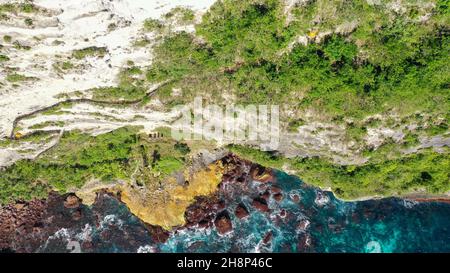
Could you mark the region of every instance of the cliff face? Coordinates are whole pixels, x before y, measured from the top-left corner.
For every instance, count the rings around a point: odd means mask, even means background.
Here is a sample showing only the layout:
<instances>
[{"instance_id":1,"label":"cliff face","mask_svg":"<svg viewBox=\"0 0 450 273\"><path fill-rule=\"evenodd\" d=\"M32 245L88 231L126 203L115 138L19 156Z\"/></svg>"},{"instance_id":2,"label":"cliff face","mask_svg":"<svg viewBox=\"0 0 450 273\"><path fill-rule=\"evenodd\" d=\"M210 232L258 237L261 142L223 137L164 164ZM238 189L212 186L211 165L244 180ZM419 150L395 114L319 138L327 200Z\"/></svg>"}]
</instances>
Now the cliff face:
<instances>
[{"instance_id":1,"label":"cliff face","mask_svg":"<svg viewBox=\"0 0 450 273\"><path fill-rule=\"evenodd\" d=\"M145 209L144 214L133 215L137 209L133 204L120 202L125 197L101 191L97 192L95 202L90 206L83 205L81 200L73 194L60 195L54 192L46 199L11 204L0 209L0 250L8 252L246 252L410 252L419 250L437 252L448 251L448 232L444 230L448 223L449 204L433 202L420 202L424 199L400 199L390 198L347 203L336 199L332 194L310 186L293 177L241 159L233 155L228 155L203 170L199 170L192 176L198 178L209 178L213 175L216 184L209 184L208 192L195 190L188 185L197 184L203 188L207 179L201 181L191 180L189 184L176 187L179 207L171 207L175 199L154 206L154 211ZM161 192L154 192L148 199L161 200ZM147 221L160 221L161 225L149 225ZM217 172L221 173L221 179L216 178ZM219 170L213 166L221 166Z\"/></svg>"},{"instance_id":2,"label":"cliff face","mask_svg":"<svg viewBox=\"0 0 450 273\"><path fill-rule=\"evenodd\" d=\"M134 42L139 39L153 39L153 34L142 31L144 19L158 18L180 4L189 5L198 11L207 8L213 1L101 1L77 2L62 0L50 1L46 0L26 1L15 1L1 0L1 6L0 35L2 39L2 57L0 74L4 79L0 87L0 98L2 102L0 117L0 137L7 137L13 129L13 122L16 117L53 104L62 100L65 95L76 92L85 97L92 96L90 89L117 85L119 72L130 62L141 67L149 65L151 58L150 47L135 47Z\"/></svg>"},{"instance_id":3,"label":"cliff face","mask_svg":"<svg viewBox=\"0 0 450 273\"><path fill-rule=\"evenodd\" d=\"M279 144L275 152L255 156L264 146L263 140L213 139L208 142L184 143L197 151L232 144L243 145L245 152L239 156L300 176L309 183L331 189L344 198L422 193L444 194L449 191L448 170L448 78L440 72L448 70L448 37L447 6L441 1L419 1L411 4L394 1L286 1L193 1L191 10L177 4L189 5L189 1L162 1L160 7L153 1L98 1L80 2L39 0L31 3L20 1L1 1L0 34L3 38L0 56L0 74L6 79L0 83L0 165L12 174L0 182L6 188L13 188L13 170L20 169L20 182L31 179L24 166L35 168L27 159L42 167L51 162L58 164L61 180L45 170L40 182L24 187L27 194L16 193L19 197L42 196L47 189L79 191L89 181L109 177L108 185L121 181L131 182L133 173L126 161L136 155L129 152L125 155L119 152L114 163L91 151L95 158L82 166L94 168L75 186L64 180L66 167L76 168L70 161L64 162L55 158L80 152L64 143L64 133L73 132L94 136L99 143L103 137L128 126L137 126L140 133L150 134L160 128L171 129L181 115L180 104L190 107L195 97L202 96L204 103L222 105L280 105L280 121L278 130L262 130L263 137L279 134ZM50 152L64 145L69 146L60 154ZM108 167L94 174L99 162ZM226 117L214 120L226 123L235 121ZM191 134L204 134L197 127ZM153 151L141 151L147 158ZM139 195L130 190L124 196Z\"/></svg>"}]
</instances>

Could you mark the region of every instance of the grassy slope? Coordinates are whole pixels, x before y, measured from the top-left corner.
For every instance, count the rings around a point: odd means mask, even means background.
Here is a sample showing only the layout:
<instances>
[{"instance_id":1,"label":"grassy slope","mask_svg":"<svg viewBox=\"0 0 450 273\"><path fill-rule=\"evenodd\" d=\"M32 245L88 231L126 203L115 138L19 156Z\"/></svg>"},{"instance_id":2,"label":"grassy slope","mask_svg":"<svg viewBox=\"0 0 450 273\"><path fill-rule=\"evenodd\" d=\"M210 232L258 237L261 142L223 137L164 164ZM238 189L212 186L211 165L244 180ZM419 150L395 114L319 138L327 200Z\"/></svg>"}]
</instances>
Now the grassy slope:
<instances>
[{"instance_id":1,"label":"grassy slope","mask_svg":"<svg viewBox=\"0 0 450 273\"><path fill-rule=\"evenodd\" d=\"M424 12L415 5L408 6L407 16L395 16L385 8L369 6L366 1L315 1L310 5L292 10L297 19L287 26L279 1L233 1L225 0L214 5L197 28L197 33L203 37L203 41L187 33L169 34L155 50L155 63L146 73L147 82L155 83L170 79L174 81L159 91L159 97L168 105L191 100L194 95L203 94L220 104L223 90L232 91L239 103L271 103L286 104L296 109L320 111L322 117L335 122L349 117L359 120L370 114L381 113L394 109L406 116L419 111L435 116L443 115L445 119L434 131L442 132L448 129L449 101L449 6L447 0L439 0L428 23L420 23L415 19ZM125 128L117 131L96 137L75 133L67 133L58 146L35 161L21 161L2 172L0 179L0 203L6 203L15 200L44 196L51 187L63 191L73 187L80 187L90 178L109 180L128 178L137 166L153 160L143 155L151 155L159 159L141 170L138 179L142 184L156 173L169 174L183 165L184 156L171 140L149 143L137 137L135 129ZM396 194L424 188L431 192L449 191L449 153L440 154L430 151L404 157L383 159L383 154L378 154L373 160L362 166L336 166L324 159L288 159L275 157L244 147L233 147L234 152L264 165L280 168L286 163L308 183L332 187L339 196L350 198L368 195ZM322 42L295 46L291 52L280 54L297 35L306 35L312 31L327 31L347 21L359 19L359 27L347 36L333 34ZM112 92L111 96L132 99L143 95L143 88L130 77L141 72L129 68L124 75L119 89L100 89L95 92L96 98L105 98ZM173 87L182 87L183 96L177 97L170 95ZM311 23L320 14L321 22Z\"/></svg>"},{"instance_id":2,"label":"grassy slope","mask_svg":"<svg viewBox=\"0 0 450 273\"><path fill-rule=\"evenodd\" d=\"M417 154L413 154L396 159L373 162L358 166L353 165L341 166L331 163L325 159L313 158L298 158L288 159L268 153L255 150L251 148L239 146L232 146L231 150L237 155L262 165L279 169L286 168L293 172L307 183L325 188L330 187L338 197L346 199L354 199L369 196L396 196L417 191L425 190L429 193L444 193L450 191L449 175L450 165L450 159L447 154L440 154L427 150Z\"/></svg>"},{"instance_id":3,"label":"grassy slope","mask_svg":"<svg viewBox=\"0 0 450 273\"><path fill-rule=\"evenodd\" d=\"M151 140L145 135L137 134L137 128L122 128L115 131L95 137L77 132L65 133L58 145L34 161L24 160L17 162L12 166L3 171L0 177L0 205L19 199L29 200L35 197L45 197L49 189L53 189L64 192L73 188L80 188L89 180L93 178L108 182L120 179L126 180L130 178L132 173L135 172L135 178L138 184L155 183L166 176L182 168L185 160L186 148L180 148L180 144L170 139L162 139L155 142Z\"/></svg>"},{"instance_id":4,"label":"grassy slope","mask_svg":"<svg viewBox=\"0 0 450 273\"><path fill-rule=\"evenodd\" d=\"M450 73L448 63L450 51L449 1L436 1L435 8L425 9L414 3L407 5L405 14L397 15L385 6L369 6L366 1L316 1L293 11L297 19L287 26L280 1L218 1L203 18L203 22L196 27L201 40L188 33L178 33L168 37L155 49L156 56L154 64L147 74L148 80L157 82L170 79L175 81L160 97L167 103L177 103L190 100L200 94L214 102L221 104L223 90L231 91L240 103L272 103L289 106L294 109L309 110L320 113L321 118L333 122L338 122L351 117L356 123L347 133L354 139L360 139L366 128L361 124L364 118L372 114L383 114L393 111L406 119L419 123L423 122L414 113L420 112L435 117L442 117L443 121L425 129L427 134L437 131L443 133L448 130ZM440 193L450 190L448 150L442 154L427 150L421 153L407 156L385 156L398 148L390 144L375 151L364 151L372 159L363 166L337 166L324 159L290 159L269 157L264 153L243 147L233 149L237 154L262 164L279 168L286 164L308 183L333 188L340 197L351 198L372 195L394 195L426 188L427 192ZM297 35L308 35L313 31L322 32L335 29L339 25L354 20L358 21L358 27L348 35L332 34L321 42L295 46L291 52L280 54ZM184 93L182 97L169 96L172 87L180 87ZM429 12L432 16L427 22L420 22L418 18ZM406 135L405 144L414 145L414 136ZM323 19L319 22L312 23L319 16Z\"/></svg>"},{"instance_id":5,"label":"grassy slope","mask_svg":"<svg viewBox=\"0 0 450 273\"><path fill-rule=\"evenodd\" d=\"M182 87L183 97L178 99L164 93L166 101L177 100L190 101L194 96L202 93L219 103L224 89L231 90L241 103L285 103L296 109L312 109L320 112L331 120L339 120L345 117L363 118L368 115L394 109L407 115L417 111L436 112L446 115L448 109L449 67L446 62L450 53L448 14L448 6L438 5L432 12L432 18L424 24L406 16L395 16L385 9L369 5L364 1L353 1L349 2L333 1L328 4L338 7L336 14L327 18L320 0L294 11L299 19L286 26L280 2L275 0L266 0L253 5L253 1L218 1L197 27L197 34L205 40L201 42L190 34L180 33L167 37L157 48L154 65L147 74L148 80L157 82L171 78L176 81L171 87ZM355 31L345 37L334 33L320 44L311 43L307 46L297 45L290 53L280 54L297 35L307 35L313 28L322 31L331 30L351 19L358 20L360 24ZM309 22L318 15L326 16L318 26ZM210 88L205 88L205 81Z\"/></svg>"},{"instance_id":6,"label":"grassy slope","mask_svg":"<svg viewBox=\"0 0 450 273\"><path fill-rule=\"evenodd\" d=\"M423 130L428 135L435 131L442 133L448 130L450 73L448 63L450 52L449 1L436 1L434 8L425 8L418 3L412 2L405 6L405 14L399 15L389 10L385 4L372 6L365 1L314 1L307 5L293 10L295 19L287 26L280 2L275 0L259 1L232 1L224 0L216 3L197 26L197 34L202 40L186 33L178 33L168 37L155 49L156 57L153 65L147 74L148 80L156 82L171 79L176 81L160 97L167 103L187 101L200 94L211 101L221 103L223 90L234 93L238 103L270 103L283 105L295 110L312 111L331 122L338 122L351 117L355 122L347 132L352 139L359 140L367 130L362 120L369 115L394 112L410 122L422 123L415 113L419 112L429 114L432 118L441 117L442 121ZM352 198L369 195L392 195L424 189L430 192L444 192L450 190L448 150L442 154L427 150L420 154L390 156L397 147L387 145L376 151L364 151L372 159L363 166L337 166L324 159L298 159L272 158L261 152L243 147L232 149L244 157L269 166L280 168L286 163L309 183L333 188L340 197ZM290 52L285 50L294 37L333 30L344 23L358 21L358 26L350 34L332 34L318 43L310 41L307 46L297 45ZM177 86L183 90L183 97L172 97L169 90ZM413 145L415 135L407 135L404 145ZM424 23L417 19L429 12L432 17ZM283 117L294 124L299 122L292 117Z\"/></svg>"}]
</instances>

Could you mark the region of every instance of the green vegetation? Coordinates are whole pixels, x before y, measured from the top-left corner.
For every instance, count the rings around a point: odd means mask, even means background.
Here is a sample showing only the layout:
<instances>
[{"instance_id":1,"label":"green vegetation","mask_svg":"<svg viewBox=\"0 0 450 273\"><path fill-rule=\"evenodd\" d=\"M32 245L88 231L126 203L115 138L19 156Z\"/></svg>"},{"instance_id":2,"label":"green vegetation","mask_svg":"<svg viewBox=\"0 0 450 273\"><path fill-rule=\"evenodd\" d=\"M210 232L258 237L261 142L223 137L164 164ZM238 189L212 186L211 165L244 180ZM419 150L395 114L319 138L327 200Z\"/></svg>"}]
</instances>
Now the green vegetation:
<instances>
[{"instance_id":1,"label":"green vegetation","mask_svg":"<svg viewBox=\"0 0 450 273\"><path fill-rule=\"evenodd\" d=\"M0 13L20 13L18 12L30 13L38 11L40 9L31 3L27 2L25 3L11 3L1 4L0 7Z\"/></svg>"},{"instance_id":2,"label":"green vegetation","mask_svg":"<svg viewBox=\"0 0 450 273\"><path fill-rule=\"evenodd\" d=\"M10 60L10 58L8 56L0 54L0 62L5 62Z\"/></svg>"},{"instance_id":3,"label":"green vegetation","mask_svg":"<svg viewBox=\"0 0 450 273\"><path fill-rule=\"evenodd\" d=\"M170 11L163 16L167 19L171 19L175 17L175 19L177 19L179 23L185 23L183 24L192 23L195 18L195 14L194 13L191 9L184 7L175 7Z\"/></svg>"},{"instance_id":4,"label":"green vegetation","mask_svg":"<svg viewBox=\"0 0 450 273\"><path fill-rule=\"evenodd\" d=\"M222 103L223 89L234 93L240 103L269 103L290 105L294 109L320 111L323 118L330 120L340 120L344 117L363 118L367 115L395 110L404 116L417 111L445 113L449 108L449 74L448 57L450 53L449 28L435 11L427 24L401 16L394 16L388 8L368 5L366 1L341 2L337 1L313 1L304 7L294 8L293 13L298 19L286 25L282 6L278 0L252 1L218 1L204 17L202 23L196 26L198 36L203 37L201 42L189 33L177 33L167 36L155 50L155 60L147 75L149 81L158 82L168 79L174 80L173 87L183 89L183 99L187 101L204 92L217 103ZM308 45L295 45L291 51L287 50L289 44L299 35L306 35L314 27L320 32L334 29L351 19L360 20L355 30L347 35L332 34L324 38L320 43L310 41ZM314 26L312 22L319 14L329 20L321 20L320 26ZM168 96L165 101L181 99ZM329 15L328 10L338 12Z\"/></svg>"},{"instance_id":5,"label":"green vegetation","mask_svg":"<svg viewBox=\"0 0 450 273\"><path fill-rule=\"evenodd\" d=\"M56 46L60 45L65 43L64 42L59 40L54 40L52 43L52 45Z\"/></svg>"},{"instance_id":6,"label":"green vegetation","mask_svg":"<svg viewBox=\"0 0 450 273\"><path fill-rule=\"evenodd\" d=\"M36 6L32 3L27 1L28 2L22 3L12 3L0 4L0 20L8 20L9 16L7 15L10 13L16 14L21 13L30 13L43 11L41 9Z\"/></svg>"},{"instance_id":7,"label":"green vegetation","mask_svg":"<svg viewBox=\"0 0 450 273\"><path fill-rule=\"evenodd\" d=\"M13 47L18 50L30 50L31 48L30 46L26 45L24 45L18 41L14 41L16 42L13 42Z\"/></svg>"},{"instance_id":8,"label":"green vegetation","mask_svg":"<svg viewBox=\"0 0 450 273\"><path fill-rule=\"evenodd\" d=\"M269 153L242 146L231 146L230 149L239 156L265 166L281 169L285 166L292 170L306 183L322 187L331 187L336 196L346 199L351 199L375 195L382 196L407 194L418 190L425 189L430 193L444 193L450 190L450 158L446 155L427 150L417 154L413 154L392 160L386 158L382 161L371 161L361 166L351 165L344 166L332 164L327 159L311 158L298 158L288 159Z\"/></svg>"},{"instance_id":9,"label":"green vegetation","mask_svg":"<svg viewBox=\"0 0 450 273\"><path fill-rule=\"evenodd\" d=\"M354 124L350 124L347 129L347 136L352 140L361 141L364 136L365 136L367 132L367 128L363 126L361 127Z\"/></svg>"},{"instance_id":10,"label":"green vegetation","mask_svg":"<svg viewBox=\"0 0 450 273\"><path fill-rule=\"evenodd\" d=\"M69 70L73 68L74 68L74 66L71 62L67 61L66 61L61 64L61 68L64 70Z\"/></svg>"},{"instance_id":11,"label":"green vegetation","mask_svg":"<svg viewBox=\"0 0 450 273\"><path fill-rule=\"evenodd\" d=\"M146 19L144 22L144 30L147 31L151 32L152 31L157 31L161 30L164 26L162 22L160 20L149 18L151 19Z\"/></svg>"},{"instance_id":12,"label":"green vegetation","mask_svg":"<svg viewBox=\"0 0 450 273\"><path fill-rule=\"evenodd\" d=\"M17 139L11 140L13 139L6 139L0 140L0 147L16 147L26 142L27 143L39 144L48 143L48 142L52 137L52 133L47 132L43 131L39 131L28 134ZM20 130L16 129L15 131L16 133Z\"/></svg>"},{"instance_id":13,"label":"green vegetation","mask_svg":"<svg viewBox=\"0 0 450 273\"><path fill-rule=\"evenodd\" d=\"M97 57L101 58L105 56L107 52L107 49L104 47L98 47L92 46L94 47L90 47L73 51L72 56L77 59L83 59L87 57Z\"/></svg>"},{"instance_id":14,"label":"green vegetation","mask_svg":"<svg viewBox=\"0 0 450 273\"><path fill-rule=\"evenodd\" d=\"M12 41L12 37L8 35L5 35L4 34L3 39L6 43L10 43Z\"/></svg>"},{"instance_id":15,"label":"green vegetation","mask_svg":"<svg viewBox=\"0 0 450 273\"><path fill-rule=\"evenodd\" d=\"M126 68L121 71L119 75L119 85L116 87L107 87L97 88L93 89L93 98L97 100L113 101L118 100L132 101L145 98L146 92L145 82L141 79L139 79L139 75L143 73L139 67L131 66L133 67Z\"/></svg>"},{"instance_id":16,"label":"green vegetation","mask_svg":"<svg viewBox=\"0 0 450 273\"><path fill-rule=\"evenodd\" d=\"M36 8L32 3L25 3L21 5L21 10L26 13L30 13L34 12L38 10L37 6Z\"/></svg>"},{"instance_id":17,"label":"green vegetation","mask_svg":"<svg viewBox=\"0 0 450 273\"><path fill-rule=\"evenodd\" d=\"M370 159L365 164L341 166L326 158L284 158L272 153L261 152L247 147L231 146L231 150L242 157L270 167L281 169L286 166L308 183L323 187L331 187L336 194L344 199L375 195L397 195L424 189L431 193L442 193L450 190L448 147L441 154L430 150L421 150L415 154L402 154L400 149L417 146L422 133L437 135L448 132L450 72L448 61L450 54L449 0L436 0L434 5L423 5L415 1L410 1L402 6L406 12L399 15L383 1L373 5L364 0L345 1L323 0L310 1L289 11L292 18L288 23L284 4L279 0L239 1L223 0L215 3L196 27L196 34L183 32L169 33L161 20L149 19L144 22L144 31L164 31L159 44L154 49L155 57L150 68L146 72L131 64L119 74L119 86L93 89L94 100L134 100L144 98L150 83L171 82L158 90L157 94L165 106L189 102L196 96L201 95L218 105L224 103L223 95L233 95L239 104L279 104L301 113L313 113L320 121L346 124L348 140L362 141L368 128L380 126L399 126L399 122L393 119L365 121L368 115L394 113L401 121L419 124L415 132L407 132L402 144L389 140L375 150L368 149L362 153ZM77 133L66 133L59 145L35 161L21 161L6 170L0 178L0 202L43 195L49 189L67 190L73 187L80 187L92 177L108 181L133 177L140 184L162 182L161 178L181 169L192 147L166 139L153 140L144 135L137 135L137 128L124 128L113 132L95 137ZM107 53L106 48L90 47L74 51L72 56L79 60L88 56L103 57ZM179 19L190 23L194 18L192 11L177 8L166 14L166 20ZM298 117L282 117L287 123L288 130L293 131L306 122ZM6 79L12 83L25 79L20 74L10 74ZM48 110L47 114L62 113L62 107ZM16 8L1 5L0 14ZM172 96L173 88L181 89L182 96ZM61 70L72 69L70 62L60 65ZM299 37L308 40L307 45L296 43ZM17 41L13 45L18 49L28 49ZM136 46L146 46L148 41L136 41Z\"/></svg>"},{"instance_id":18,"label":"green vegetation","mask_svg":"<svg viewBox=\"0 0 450 273\"><path fill-rule=\"evenodd\" d=\"M26 81L32 79L31 77L28 77L17 73L7 74L6 80L12 83L14 83Z\"/></svg>"},{"instance_id":19,"label":"green vegetation","mask_svg":"<svg viewBox=\"0 0 450 273\"><path fill-rule=\"evenodd\" d=\"M145 94L145 90L131 86L126 86L120 87L105 87L97 88L93 89L93 98L96 100L101 100L112 101L121 99L126 101L127 100L134 100L142 98Z\"/></svg>"},{"instance_id":20,"label":"green vegetation","mask_svg":"<svg viewBox=\"0 0 450 273\"><path fill-rule=\"evenodd\" d=\"M75 66L72 62L68 61L58 61L53 64L53 68L59 72L61 73L65 73L64 72L72 69L76 67Z\"/></svg>"},{"instance_id":21,"label":"green vegetation","mask_svg":"<svg viewBox=\"0 0 450 273\"><path fill-rule=\"evenodd\" d=\"M34 174L35 168L32 164L26 164L26 162L18 162L14 168L10 168L2 172L2 176L0 178L0 185L2 186L0 190L0 203L5 204L13 202L17 200L30 200L34 198L42 198L46 197L49 189L47 185L38 181L34 182L35 178Z\"/></svg>"},{"instance_id":22,"label":"green vegetation","mask_svg":"<svg viewBox=\"0 0 450 273\"><path fill-rule=\"evenodd\" d=\"M388 138L383 144L376 149L370 148L363 151L363 156L367 157L371 163L381 163L387 160L396 160L400 159L403 155L403 149L412 146L417 146L413 143L408 144L407 142L405 146L395 142L392 138ZM406 139L408 142L408 135Z\"/></svg>"},{"instance_id":23,"label":"green vegetation","mask_svg":"<svg viewBox=\"0 0 450 273\"><path fill-rule=\"evenodd\" d=\"M40 124L35 124L29 127L29 129L35 130L36 129L41 129L50 126L56 126L60 127L64 126L64 122L62 121L45 121L47 122L38 123Z\"/></svg>"},{"instance_id":24,"label":"green vegetation","mask_svg":"<svg viewBox=\"0 0 450 273\"><path fill-rule=\"evenodd\" d=\"M117 27L118 26L114 23L110 23L107 28L108 28L108 31L114 31Z\"/></svg>"},{"instance_id":25,"label":"green vegetation","mask_svg":"<svg viewBox=\"0 0 450 273\"><path fill-rule=\"evenodd\" d=\"M33 24L33 20L31 18L28 18L24 19L25 24L28 26L32 26Z\"/></svg>"},{"instance_id":26,"label":"green vegetation","mask_svg":"<svg viewBox=\"0 0 450 273\"><path fill-rule=\"evenodd\" d=\"M425 131L428 135L433 136L437 135L442 134L448 131L448 124L444 122L441 123L437 125L431 126L425 129Z\"/></svg>"},{"instance_id":27,"label":"green vegetation","mask_svg":"<svg viewBox=\"0 0 450 273\"><path fill-rule=\"evenodd\" d=\"M190 153L191 150L190 149L188 145L184 143L177 142L174 146L174 148L180 152L180 153L185 155Z\"/></svg>"},{"instance_id":28,"label":"green vegetation","mask_svg":"<svg viewBox=\"0 0 450 273\"><path fill-rule=\"evenodd\" d=\"M409 147L416 146L420 144L419 138L416 134L412 134L410 133L406 135L403 140L404 141L403 144L404 146Z\"/></svg>"},{"instance_id":29,"label":"green vegetation","mask_svg":"<svg viewBox=\"0 0 450 273\"><path fill-rule=\"evenodd\" d=\"M42 197L44 191L53 188L63 191L71 187L80 187L91 177L108 178L126 178L125 170L121 168L121 162L127 161L127 155L132 144L136 142L127 132L122 130L112 134L113 139L108 141L101 137L95 143L88 136L75 133L69 133L64 136L57 148L45 157L34 162L30 161L19 161L5 171L0 179L1 188L0 193L1 204L19 199L29 199L35 197Z\"/></svg>"},{"instance_id":30,"label":"green vegetation","mask_svg":"<svg viewBox=\"0 0 450 273\"><path fill-rule=\"evenodd\" d=\"M13 4L6 3L8 4L1 4L0 7L0 12L13 12L15 11L17 7Z\"/></svg>"},{"instance_id":31,"label":"green vegetation","mask_svg":"<svg viewBox=\"0 0 450 273\"><path fill-rule=\"evenodd\" d=\"M140 39L135 41L133 44L133 46L138 47L144 47L150 44L150 41L148 39L144 38L145 39Z\"/></svg>"},{"instance_id":32,"label":"green vegetation","mask_svg":"<svg viewBox=\"0 0 450 273\"><path fill-rule=\"evenodd\" d=\"M296 132L299 128L300 126L304 125L305 122L303 120L299 119L297 120L292 120L288 122L288 126L287 130L290 132Z\"/></svg>"},{"instance_id":33,"label":"green vegetation","mask_svg":"<svg viewBox=\"0 0 450 273\"><path fill-rule=\"evenodd\" d=\"M165 176L169 175L180 170L184 167L184 163L178 159L173 157L167 157L157 161L153 168L155 172L161 174Z\"/></svg>"},{"instance_id":34,"label":"green vegetation","mask_svg":"<svg viewBox=\"0 0 450 273\"><path fill-rule=\"evenodd\" d=\"M159 139L155 142L144 134L136 134L139 128L131 127L116 130L112 132L94 137L76 132L65 132L58 146L50 150L34 161L24 160L17 162L12 166L3 171L0 177L0 205L22 199L29 200L35 197L44 197L51 188L63 192L75 188L80 188L89 180L95 178L109 182L120 179L125 180L130 179L132 173L139 184L154 183L159 183L168 175L183 168L186 154L174 148L177 142L170 139Z\"/></svg>"}]
</instances>

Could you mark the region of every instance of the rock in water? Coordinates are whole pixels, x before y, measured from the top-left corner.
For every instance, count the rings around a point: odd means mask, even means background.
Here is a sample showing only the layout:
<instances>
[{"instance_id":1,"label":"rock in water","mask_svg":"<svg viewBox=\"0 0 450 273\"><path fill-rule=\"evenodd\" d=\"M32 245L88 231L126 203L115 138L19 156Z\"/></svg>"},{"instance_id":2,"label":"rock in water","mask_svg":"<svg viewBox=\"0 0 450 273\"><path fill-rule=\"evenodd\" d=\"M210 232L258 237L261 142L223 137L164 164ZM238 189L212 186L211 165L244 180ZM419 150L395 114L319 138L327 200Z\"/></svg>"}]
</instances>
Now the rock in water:
<instances>
[{"instance_id":1,"label":"rock in water","mask_svg":"<svg viewBox=\"0 0 450 273\"><path fill-rule=\"evenodd\" d=\"M218 233L223 235L232 231L233 229L232 223L229 214L227 210L223 211L217 215L215 220L214 223L218 232Z\"/></svg>"},{"instance_id":2,"label":"rock in water","mask_svg":"<svg viewBox=\"0 0 450 273\"><path fill-rule=\"evenodd\" d=\"M277 202L281 202L283 198L283 197L282 193L277 193L273 195L273 197Z\"/></svg>"},{"instance_id":3,"label":"rock in water","mask_svg":"<svg viewBox=\"0 0 450 273\"><path fill-rule=\"evenodd\" d=\"M259 211L264 212L268 212L269 210L268 205L265 199L261 198L254 198L252 202L252 206L259 210Z\"/></svg>"},{"instance_id":4,"label":"rock in water","mask_svg":"<svg viewBox=\"0 0 450 273\"><path fill-rule=\"evenodd\" d=\"M244 204L240 204L236 207L235 214L239 219L241 219L245 218L249 216L249 213L247 209Z\"/></svg>"}]
</instances>

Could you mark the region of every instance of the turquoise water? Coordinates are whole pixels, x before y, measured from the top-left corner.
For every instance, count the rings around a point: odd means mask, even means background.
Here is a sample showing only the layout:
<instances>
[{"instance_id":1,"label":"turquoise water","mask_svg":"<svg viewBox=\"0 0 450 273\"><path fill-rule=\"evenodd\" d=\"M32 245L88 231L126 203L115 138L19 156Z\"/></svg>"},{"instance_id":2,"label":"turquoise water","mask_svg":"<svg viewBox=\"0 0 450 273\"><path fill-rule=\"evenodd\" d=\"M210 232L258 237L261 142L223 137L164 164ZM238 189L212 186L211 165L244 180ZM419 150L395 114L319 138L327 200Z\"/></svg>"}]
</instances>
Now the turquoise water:
<instances>
[{"instance_id":1,"label":"turquoise water","mask_svg":"<svg viewBox=\"0 0 450 273\"><path fill-rule=\"evenodd\" d=\"M71 241L80 242L82 252L450 252L450 204L433 202L421 203L395 198L354 202L344 202L337 199L330 193L307 185L297 178L277 171L275 184L281 189L284 198L279 202L272 198L268 198L269 212L261 212L252 207L252 200L260 195L271 183L250 182L246 183L231 183L219 192L219 198L224 201L224 209L228 210L233 227L233 231L225 235L219 235L214 227L201 229L197 227L183 228L174 231L164 243L156 242L145 224L132 214L126 206L113 197L104 194L92 207L82 206L82 219L72 223L67 222L64 217L71 217L71 211L55 214L62 219L53 222L68 223L61 227L50 227L58 232L48 238L38 251L43 252L67 252L67 243ZM234 212L237 204L244 204L250 215L242 220L236 217ZM272 234L271 240L263 241L269 232Z\"/></svg>"},{"instance_id":2,"label":"turquoise water","mask_svg":"<svg viewBox=\"0 0 450 273\"><path fill-rule=\"evenodd\" d=\"M281 188L285 197L279 204L273 200L269 200L270 213L263 213L251 208L251 200L248 195L234 196L232 201L227 204L228 210L232 212L237 203L244 203L251 213L247 220L241 220L231 214L234 231L222 237L214 230L209 229L199 230L193 229L171 236L167 242L160 246L162 251L167 252L318 252L450 252L450 204L432 202L428 203L421 203L395 198L354 202L346 202L336 199L332 194L307 185L297 178L281 172L276 172L277 186ZM262 240L268 231L272 231L272 240L270 244L262 244ZM283 208L289 216L282 218L278 215ZM301 199L297 204L290 196L298 195ZM254 182L253 188L257 188L260 183Z\"/></svg>"}]
</instances>

